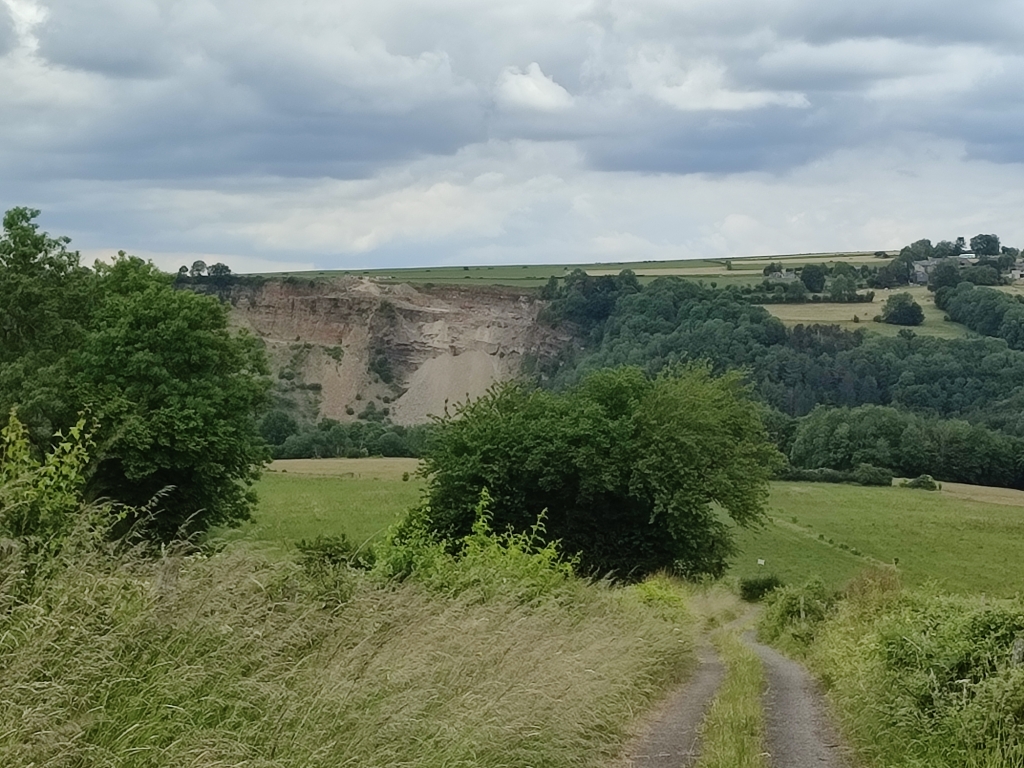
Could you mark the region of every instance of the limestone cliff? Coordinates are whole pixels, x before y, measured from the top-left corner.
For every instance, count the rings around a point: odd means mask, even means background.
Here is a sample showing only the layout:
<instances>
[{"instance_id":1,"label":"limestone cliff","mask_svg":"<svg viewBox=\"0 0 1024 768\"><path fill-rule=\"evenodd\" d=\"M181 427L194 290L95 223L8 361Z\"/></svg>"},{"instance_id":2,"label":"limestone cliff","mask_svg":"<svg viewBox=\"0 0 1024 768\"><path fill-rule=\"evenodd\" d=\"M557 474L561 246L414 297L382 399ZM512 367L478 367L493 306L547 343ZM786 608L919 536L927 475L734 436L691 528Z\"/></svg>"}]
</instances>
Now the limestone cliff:
<instances>
[{"instance_id":1,"label":"limestone cliff","mask_svg":"<svg viewBox=\"0 0 1024 768\"><path fill-rule=\"evenodd\" d=\"M536 322L542 304L522 290L500 287L422 286L382 283L355 276L330 280L274 279L259 287L237 287L229 290L233 322L264 339L278 383L278 397L311 419L318 416L351 421L372 402L375 408L388 408L391 420L402 425L422 422L444 410L446 404L480 396L492 384L520 374L524 360L549 357L570 342L570 338Z\"/></svg>"}]
</instances>

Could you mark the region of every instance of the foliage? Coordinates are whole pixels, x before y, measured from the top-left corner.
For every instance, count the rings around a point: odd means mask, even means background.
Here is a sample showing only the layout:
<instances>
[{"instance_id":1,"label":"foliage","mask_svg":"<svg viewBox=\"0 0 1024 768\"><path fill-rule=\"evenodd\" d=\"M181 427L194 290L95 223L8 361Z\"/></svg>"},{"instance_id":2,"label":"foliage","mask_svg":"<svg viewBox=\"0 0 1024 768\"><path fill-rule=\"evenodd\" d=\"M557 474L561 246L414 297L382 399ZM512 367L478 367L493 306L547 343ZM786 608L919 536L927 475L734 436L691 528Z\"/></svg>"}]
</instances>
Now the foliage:
<instances>
[{"instance_id":1,"label":"foliage","mask_svg":"<svg viewBox=\"0 0 1024 768\"><path fill-rule=\"evenodd\" d=\"M813 578L801 586L782 586L768 593L764 612L758 628L759 636L766 641L787 644L807 645L811 642L821 625L834 609L839 595L826 587L822 580Z\"/></svg>"},{"instance_id":2,"label":"foliage","mask_svg":"<svg viewBox=\"0 0 1024 768\"><path fill-rule=\"evenodd\" d=\"M936 291L944 287L955 288L961 281L959 262L954 258L945 258L933 267L929 277L928 286L931 291Z\"/></svg>"},{"instance_id":3,"label":"foliage","mask_svg":"<svg viewBox=\"0 0 1024 768\"><path fill-rule=\"evenodd\" d=\"M335 593L326 592L328 581L288 561L269 561L239 548L206 557L170 549L161 558L110 557L96 551L71 562L30 602L0 612L0 765L102 765L110 768L270 764L282 768L328 765L480 766L597 764L623 748L630 722L678 681L692 658L691 629L625 592L574 580L568 601L557 597L521 603L501 595L482 603L478 593L449 598L418 583L380 583L369 574L341 566L334 571ZM7 606L7 582L0 579L0 605Z\"/></svg>"},{"instance_id":4,"label":"foliage","mask_svg":"<svg viewBox=\"0 0 1024 768\"><path fill-rule=\"evenodd\" d=\"M891 324L907 326L917 326L924 322L923 310L909 293L897 293L890 296L883 307L882 314L883 322Z\"/></svg>"},{"instance_id":5,"label":"foliage","mask_svg":"<svg viewBox=\"0 0 1024 768\"><path fill-rule=\"evenodd\" d=\"M374 407L361 421L344 423L331 419L323 419L312 427L302 428L297 425L294 432L285 435L282 431L269 435L264 419L264 435L271 447L274 459L321 458L378 456L393 457L418 457L422 454L433 430L432 425L427 424L408 427L387 423L385 410ZM276 412L288 416L279 411L272 411L267 418L271 418ZM276 424L282 418L274 417L271 423Z\"/></svg>"},{"instance_id":6,"label":"foliage","mask_svg":"<svg viewBox=\"0 0 1024 768\"><path fill-rule=\"evenodd\" d=\"M1024 476L1021 472L1021 459L1024 455L1024 441L965 421L936 419L881 406L863 406L853 409L819 407L799 423L789 458L794 466L809 469L824 467L851 472L861 463L886 468L903 477L915 477L927 472L944 481L1019 488L1024 488Z\"/></svg>"},{"instance_id":7,"label":"foliage","mask_svg":"<svg viewBox=\"0 0 1024 768\"><path fill-rule=\"evenodd\" d=\"M893 473L887 469L863 463L857 466L853 471L840 470L829 468L816 468L812 469L788 467L777 473L776 479L788 481L838 483L845 483L868 486L876 486L887 487L892 485Z\"/></svg>"},{"instance_id":8,"label":"foliage","mask_svg":"<svg viewBox=\"0 0 1024 768\"><path fill-rule=\"evenodd\" d=\"M808 264L803 267L800 273L800 280L809 292L814 293L819 293L824 290L826 279L826 270L824 266L816 264Z\"/></svg>"},{"instance_id":9,"label":"foliage","mask_svg":"<svg viewBox=\"0 0 1024 768\"><path fill-rule=\"evenodd\" d=\"M986 255L997 256L1000 254L1000 239L997 235L991 234L978 234L970 239L970 246L972 251L978 256L982 256Z\"/></svg>"},{"instance_id":10,"label":"foliage","mask_svg":"<svg viewBox=\"0 0 1024 768\"><path fill-rule=\"evenodd\" d=\"M932 491L940 490L941 486L935 482L931 475L923 474L914 478L901 482L900 486L905 488L918 489Z\"/></svg>"},{"instance_id":11,"label":"foliage","mask_svg":"<svg viewBox=\"0 0 1024 768\"><path fill-rule=\"evenodd\" d=\"M948 768L955 766L1019 766L1024 760L1024 670L1019 661L1020 638L1024 635L1024 606L1018 601L996 601L901 592L897 587L883 585L852 591L836 613L822 627L809 650L812 663L824 677L849 733L854 734L859 754L867 763L905 767L924 765Z\"/></svg>"},{"instance_id":12,"label":"foliage","mask_svg":"<svg viewBox=\"0 0 1024 768\"><path fill-rule=\"evenodd\" d=\"M935 302L937 306L947 312L952 320L962 323L972 330L984 335L1003 338L1011 349L1024 350L1024 304L1013 295L987 288L976 288L968 282L962 282L955 289L943 288L936 292Z\"/></svg>"},{"instance_id":13,"label":"foliage","mask_svg":"<svg viewBox=\"0 0 1024 768\"><path fill-rule=\"evenodd\" d=\"M574 269L564 280L560 286L550 281L545 288L545 297L552 300L541 318L551 323L565 321L577 325L585 334L600 327L613 311L619 298L640 291L640 285L632 270L623 270L616 276L605 275L595 277L588 275L583 269Z\"/></svg>"},{"instance_id":14,"label":"foliage","mask_svg":"<svg viewBox=\"0 0 1024 768\"><path fill-rule=\"evenodd\" d=\"M0 248L0 290L14 298L0 310L5 343L0 348L0 409L16 407L36 446L44 452L54 432L71 429L86 406L102 427L95 435L97 454L85 491L87 498L107 498L138 508L160 495L160 513L153 518L153 531L167 537L183 526L191 530L246 518L254 501L249 489L267 455L255 424L268 388L261 344L253 337L229 332L226 308L213 298L173 289L171 278L139 259L122 254L111 264L98 263L93 271L79 267L77 254L66 251L67 239L51 240L33 221L38 211L15 209L7 213Z\"/></svg>"},{"instance_id":15,"label":"foliage","mask_svg":"<svg viewBox=\"0 0 1024 768\"><path fill-rule=\"evenodd\" d=\"M595 373L567 392L557 394L514 384L499 387L440 421L438 434L423 463L428 485L424 515L439 536L456 541L469 531L477 498L484 487L491 493L495 528L526 532L546 509L546 536L559 542L566 553L578 554L583 572L635 578L666 567L686 574L721 573L729 550L729 532L712 505L719 505L740 524L751 524L762 517L768 478L779 456L768 442L757 409L751 406L737 374L713 377L706 367L693 366L651 379L634 367Z\"/></svg>"},{"instance_id":16,"label":"foliage","mask_svg":"<svg viewBox=\"0 0 1024 768\"><path fill-rule=\"evenodd\" d=\"M762 575L745 577L740 579L739 585L740 595L743 600L750 602L757 602L762 600L767 594L776 589L784 586L782 580L772 573Z\"/></svg>"},{"instance_id":17,"label":"foliage","mask_svg":"<svg viewBox=\"0 0 1024 768\"><path fill-rule=\"evenodd\" d=\"M684 280L662 278L645 285L641 292L622 297L601 331L600 340L587 346L577 357L563 361L551 374L550 386L558 388L574 385L589 371L626 364L642 366L650 375L682 362L706 358L716 371L745 369L758 399L788 416L804 416L818 404L838 406L881 404L948 417L961 417L1024 433L1024 423L1010 427L1011 416L1022 409L1002 404L1017 396L1024 407L1024 356L996 340L881 337L858 330L850 333L833 326L797 326L789 330L760 306L751 305L738 290L713 290ZM1019 338L1024 346L1024 314Z\"/></svg>"}]
</instances>

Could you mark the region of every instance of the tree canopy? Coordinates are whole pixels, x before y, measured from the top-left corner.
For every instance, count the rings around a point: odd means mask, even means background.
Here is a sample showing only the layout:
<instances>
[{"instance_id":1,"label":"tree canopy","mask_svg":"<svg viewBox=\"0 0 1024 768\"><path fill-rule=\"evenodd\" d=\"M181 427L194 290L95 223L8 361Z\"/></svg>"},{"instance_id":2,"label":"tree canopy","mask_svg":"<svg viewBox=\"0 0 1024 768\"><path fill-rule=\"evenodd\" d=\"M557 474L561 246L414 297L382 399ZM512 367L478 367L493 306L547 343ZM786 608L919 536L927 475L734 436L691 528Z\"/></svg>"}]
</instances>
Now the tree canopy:
<instances>
[{"instance_id":1,"label":"tree canopy","mask_svg":"<svg viewBox=\"0 0 1024 768\"><path fill-rule=\"evenodd\" d=\"M489 490L494 529L529 530L542 515L547 538L560 540L563 550L578 555L584 571L628 578L667 568L686 574L722 574L730 547L729 528L714 507L719 506L736 522L749 525L761 519L767 497L767 481L781 457L767 439L759 411L736 372L715 378L706 366L694 365L650 378L635 366L597 372L560 394L511 383L443 418L424 463L428 479L425 513L432 528L452 541L469 533L481 490Z\"/></svg>"},{"instance_id":2,"label":"tree canopy","mask_svg":"<svg viewBox=\"0 0 1024 768\"><path fill-rule=\"evenodd\" d=\"M246 519L254 500L249 489L268 453L255 424L269 388L261 345L254 337L229 332L226 307L214 298L172 288L172 279L147 262L122 254L110 265L98 263L93 270L80 266L78 253L67 250L67 238L52 239L34 223L39 211L19 207L6 213L0 245L0 293L6 298L0 310L0 411L16 408L42 453L55 431L70 428L84 411L101 426L95 436L98 448L85 493L140 507L161 493L153 529L162 535Z\"/></svg>"},{"instance_id":3,"label":"tree canopy","mask_svg":"<svg viewBox=\"0 0 1024 768\"><path fill-rule=\"evenodd\" d=\"M909 293L898 293L890 296L883 307L882 316L883 322L896 325L913 326L920 325L924 320L923 310Z\"/></svg>"}]
</instances>

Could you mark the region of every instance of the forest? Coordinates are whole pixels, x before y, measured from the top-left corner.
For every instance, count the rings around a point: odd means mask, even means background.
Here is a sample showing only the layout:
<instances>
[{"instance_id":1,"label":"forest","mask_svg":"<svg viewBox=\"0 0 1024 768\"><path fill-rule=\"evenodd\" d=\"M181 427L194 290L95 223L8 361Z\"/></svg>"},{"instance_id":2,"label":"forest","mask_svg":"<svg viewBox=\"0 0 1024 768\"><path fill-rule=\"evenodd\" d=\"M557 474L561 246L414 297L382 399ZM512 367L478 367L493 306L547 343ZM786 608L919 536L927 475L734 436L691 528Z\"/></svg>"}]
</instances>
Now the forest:
<instances>
[{"instance_id":1,"label":"forest","mask_svg":"<svg viewBox=\"0 0 1024 768\"><path fill-rule=\"evenodd\" d=\"M909 328L892 337L819 325L788 327L734 288L715 288L675 278L661 278L642 287L629 272L614 277L574 276L559 287L546 314L546 322L566 324L578 333L582 349L542 367L537 374L545 387L559 389L579 381L590 371L627 364L639 366L652 375L678 363L707 359L715 371L742 370L765 409L765 419L776 444L795 467L846 470L863 462L902 475L932 474L936 479L1023 488L1024 426L1020 406L1024 401L1024 352L1014 348L1016 315L1024 316L1024 306L1007 294L965 283L954 289L939 289L935 299L950 315L985 337L950 339L917 336Z\"/></svg>"}]
</instances>

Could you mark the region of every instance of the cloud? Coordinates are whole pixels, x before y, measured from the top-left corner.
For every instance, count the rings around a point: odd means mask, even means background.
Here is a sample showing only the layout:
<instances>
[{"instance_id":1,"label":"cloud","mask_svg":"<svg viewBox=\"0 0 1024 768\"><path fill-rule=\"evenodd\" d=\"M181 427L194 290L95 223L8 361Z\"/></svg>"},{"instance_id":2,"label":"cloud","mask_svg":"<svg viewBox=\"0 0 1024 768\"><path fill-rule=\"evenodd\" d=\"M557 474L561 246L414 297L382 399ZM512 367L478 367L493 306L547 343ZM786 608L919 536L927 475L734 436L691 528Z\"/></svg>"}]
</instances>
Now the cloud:
<instances>
[{"instance_id":1,"label":"cloud","mask_svg":"<svg viewBox=\"0 0 1024 768\"><path fill-rule=\"evenodd\" d=\"M694 254L804 247L829 239L844 243L896 236L947 221L988 221L995 231L1021 181L1024 57L1018 51L1024 23L1018 0L993 0L976 7L944 0L864 0L858 4L739 0L525 0L512 4L395 0L285 3L269 0L0 0L0 205L30 204L50 212L53 232L69 232L84 248L132 247L157 253L219 253L320 264L438 259L585 258L588 253ZM824 166L832 169L825 185L814 180ZM846 207L827 204L832 196L850 201ZM961 194L964 179L973 179L970 195Z\"/></svg>"},{"instance_id":2,"label":"cloud","mask_svg":"<svg viewBox=\"0 0 1024 768\"><path fill-rule=\"evenodd\" d=\"M516 67L506 67L502 72L495 89L497 102L506 108L534 110L549 112L564 110L572 106L573 99L567 90L543 73L539 65L533 61L524 72Z\"/></svg>"},{"instance_id":3,"label":"cloud","mask_svg":"<svg viewBox=\"0 0 1024 768\"><path fill-rule=\"evenodd\" d=\"M684 111L735 111L757 109L771 105L791 107L808 107L809 103L804 95L799 93L758 90L740 90L728 88L725 66L709 61L698 61L687 67L682 66L670 52L645 48L639 51L629 70L631 84L634 89L676 109Z\"/></svg>"}]
</instances>

